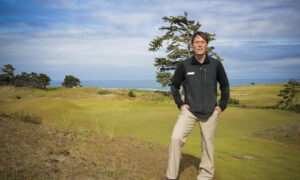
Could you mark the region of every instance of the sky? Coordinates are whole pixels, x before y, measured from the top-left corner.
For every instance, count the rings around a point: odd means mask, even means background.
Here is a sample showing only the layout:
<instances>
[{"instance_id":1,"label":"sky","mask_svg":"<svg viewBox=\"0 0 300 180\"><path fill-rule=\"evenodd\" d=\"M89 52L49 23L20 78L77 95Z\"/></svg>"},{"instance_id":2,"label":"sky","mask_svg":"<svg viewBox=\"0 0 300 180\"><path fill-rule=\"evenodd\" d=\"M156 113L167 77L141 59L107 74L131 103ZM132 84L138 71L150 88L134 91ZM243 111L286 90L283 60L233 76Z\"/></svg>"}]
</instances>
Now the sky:
<instances>
[{"instance_id":1,"label":"sky","mask_svg":"<svg viewBox=\"0 0 300 180\"><path fill-rule=\"evenodd\" d=\"M216 40L210 43L224 60L222 61L229 79L300 79L300 0L253 0L249 1L237 0L214 1L192 0L119 0L112 1L100 0L0 0L0 66L11 64L16 68L15 73L29 72L45 73L53 80L63 80L66 75L72 75L82 80L154 80L157 69L154 65L154 57L164 57L165 51L148 52L149 44L152 39L163 34L158 27L169 25L161 19L165 16L176 16L183 15L184 11L188 12L188 18L200 22L202 31L216 34Z\"/></svg>"}]
</instances>

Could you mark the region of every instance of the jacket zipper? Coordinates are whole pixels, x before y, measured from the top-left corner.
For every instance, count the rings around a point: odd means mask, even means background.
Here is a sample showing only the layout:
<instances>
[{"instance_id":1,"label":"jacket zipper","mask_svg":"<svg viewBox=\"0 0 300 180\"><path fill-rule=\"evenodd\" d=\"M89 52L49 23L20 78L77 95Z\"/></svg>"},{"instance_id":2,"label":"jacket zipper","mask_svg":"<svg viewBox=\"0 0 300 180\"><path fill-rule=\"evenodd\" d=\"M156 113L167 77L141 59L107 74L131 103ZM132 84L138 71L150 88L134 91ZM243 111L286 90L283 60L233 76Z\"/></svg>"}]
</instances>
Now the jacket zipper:
<instances>
[{"instance_id":1,"label":"jacket zipper","mask_svg":"<svg viewBox=\"0 0 300 180\"><path fill-rule=\"evenodd\" d=\"M200 88L201 86L200 91L200 95L201 99L204 99L203 88L204 88L203 81L203 69L204 68L200 67ZM203 113L204 111L204 107L200 106L200 112Z\"/></svg>"},{"instance_id":2,"label":"jacket zipper","mask_svg":"<svg viewBox=\"0 0 300 180\"><path fill-rule=\"evenodd\" d=\"M200 72L202 76L203 73L202 72L204 69L204 83L206 83L206 76L207 72L206 74L206 68L204 68L200 67Z\"/></svg>"},{"instance_id":3,"label":"jacket zipper","mask_svg":"<svg viewBox=\"0 0 300 180\"><path fill-rule=\"evenodd\" d=\"M200 82L202 86L203 80L203 72L202 74L203 70L202 69L204 68L200 67L200 76L201 74Z\"/></svg>"}]
</instances>

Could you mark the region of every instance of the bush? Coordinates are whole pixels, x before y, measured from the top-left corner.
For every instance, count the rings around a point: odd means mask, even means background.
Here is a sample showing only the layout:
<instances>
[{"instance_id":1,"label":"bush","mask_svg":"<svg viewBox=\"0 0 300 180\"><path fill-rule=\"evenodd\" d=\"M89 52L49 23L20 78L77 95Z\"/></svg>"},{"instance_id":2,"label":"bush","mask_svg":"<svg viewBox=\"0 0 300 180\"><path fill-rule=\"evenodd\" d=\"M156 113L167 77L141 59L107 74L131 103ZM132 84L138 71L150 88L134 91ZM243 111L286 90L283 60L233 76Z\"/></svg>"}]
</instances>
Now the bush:
<instances>
[{"instance_id":1,"label":"bush","mask_svg":"<svg viewBox=\"0 0 300 180\"><path fill-rule=\"evenodd\" d=\"M172 97L172 95L170 91L155 91L155 93L158 93L163 95L164 96L168 97Z\"/></svg>"},{"instance_id":2,"label":"bush","mask_svg":"<svg viewBox=\"0 0 300 180\"><path fill-rule=\"evenodd\" d=\"M131 90L128 92L128 96L131 97L136 97L135 92L134 94L133 90Z\"/></svg>"},{"instance_id":3,"label":"bush","mask_svg":"<svg viewBox=\"0 0 300 180\"><path fill-rule=\"evenodd\" d=\"M111 91L106 89L100 89L102 90L98 90L97 93L97 94L102 95L111 94Z\"/></svg>"},{"instance_id":4,"label":"bush","mask_svg":"<svg viewBox=\"0 0 300 180\"><path fill-rule=\"evenodd\" d=\"M277 107L279 106L255 106L256 109L281 109Z\"/></svg>"},{"instance_id":5,"label":"bush","mask_svg":"<svg viewBox=\"0 0 300 180\"><path fill-rule=\"evenodd\" d=\"M290 110L291 110L295 112L300 113L300 104L297 104L292 106L291 105Z\"/></svg>"},{"instance_id":6,"label":"bush","mask_svg":"<svg viewBox=\"0 0 300 180\"><path fill-rule=\"evenodd\" d=\"M228 104L232 104L236 105L240 104L239 101L239 100L231 98L229 98Z\"/></svg>"}]
</instances>

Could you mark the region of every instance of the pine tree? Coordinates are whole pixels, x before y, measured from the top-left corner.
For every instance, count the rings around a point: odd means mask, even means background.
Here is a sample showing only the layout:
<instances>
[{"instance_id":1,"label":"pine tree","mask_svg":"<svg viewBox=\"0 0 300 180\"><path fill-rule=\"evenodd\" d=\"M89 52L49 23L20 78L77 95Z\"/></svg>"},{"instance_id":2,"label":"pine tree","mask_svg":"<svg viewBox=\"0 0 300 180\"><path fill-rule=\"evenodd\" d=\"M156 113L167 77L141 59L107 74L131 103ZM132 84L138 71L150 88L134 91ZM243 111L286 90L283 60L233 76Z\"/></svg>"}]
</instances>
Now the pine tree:
<instances>
[{"instance_id":1,"label":"pine tree","mask_svg":"<svg viewBox=\"0 0 300 180\"><path fill-rule=\"evenodd\" d=\"M278 102L278 106L283 108L284 109L291 109L295 108L297 104L296 95L298 93L299 93L300 86L300 82L298 82L294 79L291 79L288 83L284 84L284 89L279 91L281 92L277 95L283 98Z\"/></svg>"},{"instance_id":2,"label":"pine tree","mask_svg":"<svg viewBox=\"0 0 300 180\"><path fill-rule=\"evenodd\" d=\"M49 85L51 80L50 77L45 74L41 73L40 75L39 73L38 80L38 88L46 89L46 86Z\"/></svg>"},{"instance_id":3,"label":"pine tree","mask_svg":"<svg viewBox=\"0 0 300 180\"><path fill-rule=\"evenodd\" d=\"M156 73L156 80L164 87L170 83L172 76L172 71L175 70L178 63L192 56L193 52L191 45L191 39L193 34L198 31L201 26L201 24L197 21L187 19L188 13L184 11L184 16L179 16L175 17L171 16L167 17L162 17L163 21L170 24L167 26L162 26L158 29L166 32L161 37L157 37L152 40L149 45L149 51L155 52L163 48L167 54L165 57L156 57L154 66L155 66L159 69ZM209 46L207 49L208 54L216 57L218 60L222 60L217 53L213 52L214 48L213 46ZM209 41L215 40L215 34L207 33L209 37ZM166 48L163 47L166 46Z\"/></svg>"},{"instance_id":4,"label":"pine tree","mask_svg":"<svg viewBox=\"0 0 300 180\"><path fill-rule=\"evenodd\" d=\"M6 85L13 84L14 76L15 78L14 74L15 68L10 64L5 64L3 68L1 68L1 69L3 73L3 74L0 75L0 85Z\"/></svg>"},{"instance_id":5,"label":"pine tree","mask_svg":"<svg viewBox=\"0 0 300 180\"><path fill-rule=\"evenodd\" d=\"M77 78L71 75L66 75L63 84L62 82L62 86L64 86L68 88L71 88L75 86L81 86L80 84L80 80Z\"/></svg>"},{"instance_id":6,"label":"pine tree","mask_svg":"<svg viewBox=\"0 0 300 180\"><path fill-rule=\"evenodd\" d=\"M25 72L22 72L21 75L16 75L14 79L14 85L17 86L21 87L24 86L31 87L35 88L46 89L46 86L49 85L49 84L51 80L47 75L42 73L40 74L34 73L36 72L31 72L30 74Z\"/></svg>"}]
</instances>

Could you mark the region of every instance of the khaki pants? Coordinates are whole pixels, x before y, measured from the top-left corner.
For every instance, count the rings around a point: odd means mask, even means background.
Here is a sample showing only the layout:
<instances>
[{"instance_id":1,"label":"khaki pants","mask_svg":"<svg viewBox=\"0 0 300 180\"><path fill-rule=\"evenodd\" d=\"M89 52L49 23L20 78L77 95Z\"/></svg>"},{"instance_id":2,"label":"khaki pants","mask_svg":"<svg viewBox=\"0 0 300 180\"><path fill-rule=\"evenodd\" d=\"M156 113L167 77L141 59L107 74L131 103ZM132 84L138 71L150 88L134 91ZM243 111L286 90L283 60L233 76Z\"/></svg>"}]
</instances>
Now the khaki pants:
<instances>
[{"instance_id":1,"label":"khaki pants","mask_svg":"<svg viewBox=\"0 0 300 180\"><path fill-rule=\"evenodd\" d=\"M201 132L201 161L199 167L199 175L197 176L197 180L211 180L214 175L214 138L219 112L215 110L210 117L206 119L202 119L197 117L190 112L186 107L181 112L176 123L171 136L170 140L168 162L168 167L166 176L171 179L176 179L178 175L180 161L181 155L181 150L185 142L187 137L196 123L199 121Z\"/></svg>"}]
</instances>

